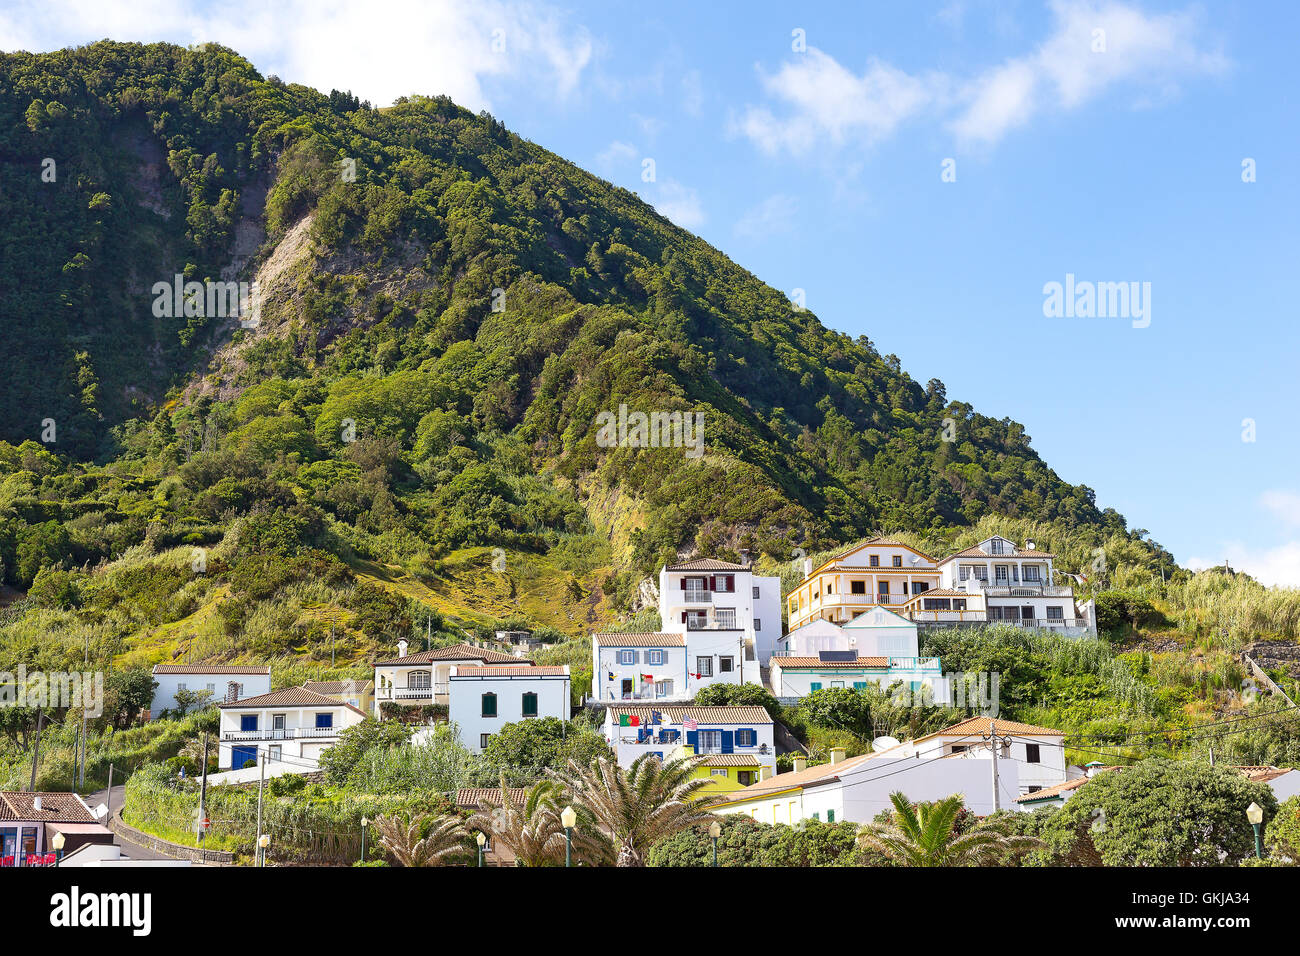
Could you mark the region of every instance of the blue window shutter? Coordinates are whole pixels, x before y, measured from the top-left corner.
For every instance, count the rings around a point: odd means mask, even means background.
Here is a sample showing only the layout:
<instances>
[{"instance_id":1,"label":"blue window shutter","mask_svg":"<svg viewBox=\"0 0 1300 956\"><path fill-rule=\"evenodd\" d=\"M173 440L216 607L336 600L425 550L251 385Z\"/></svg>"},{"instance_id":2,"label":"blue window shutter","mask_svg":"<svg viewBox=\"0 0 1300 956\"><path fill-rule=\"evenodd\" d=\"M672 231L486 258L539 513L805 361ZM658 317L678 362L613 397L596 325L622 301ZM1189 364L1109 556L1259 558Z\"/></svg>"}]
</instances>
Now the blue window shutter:
<instances>
[{"instance_id":1,"label":"blue window shutter","mask_svg":"<svg viewBox=\"0 0 1300 956\"><path fill-rule=\"evenodd\" d=\"M315 719L315 724L317 728L333 728L333 713L317 713Z\"/></svg>"},{"instance_id":2,"label":"blue window shutter","mask_svg":"<svg viewBox=\"0 0 1300 956\"><path fill-rule=\"evenodd\" d=\"M258 728L258 714L245 714L241 716L241 731L256 731Z\"/></svg>"},{"instance_id":3,"label":"blue window shutter","mask_svg":"<svg viewBox=\"0 0 1300 956\"><path fill-rule=\"evenodd\" d=\"M726 730L721 731L721 752L724 754L729 754L734 752L734 731Z\"/></svg>"},{"instance_id":4,"label":"blue window shutter","mask_svg":"<svg viewBox=\"0 0 1300 956\"><path fill-rule=\"evenodd\" d=\"M822 684L819 682L810 682L810 691L816 691L822 689Z\"/></svg>"},{"instance_id":5,"label":"blue window shutter","mask_svg":"<svg viewBox=\"0 0 1300 956\"><path fill-rule=\"evenodd\" d=\"M866 688L868 684L864 681L860 682L855 681L853 684L853 688L856 690L861 690Z\"/></svg>"},{"instance_id":6,"label":"blue window shutter","mask_svg":"<svg viewBox=\"0 0 1300 956\"><path fill-rule=\"evenodd\" d=\"M687 744L696 749L697 754L698 752L698 731L686 731Z\"/></svg>"}]
</instances>

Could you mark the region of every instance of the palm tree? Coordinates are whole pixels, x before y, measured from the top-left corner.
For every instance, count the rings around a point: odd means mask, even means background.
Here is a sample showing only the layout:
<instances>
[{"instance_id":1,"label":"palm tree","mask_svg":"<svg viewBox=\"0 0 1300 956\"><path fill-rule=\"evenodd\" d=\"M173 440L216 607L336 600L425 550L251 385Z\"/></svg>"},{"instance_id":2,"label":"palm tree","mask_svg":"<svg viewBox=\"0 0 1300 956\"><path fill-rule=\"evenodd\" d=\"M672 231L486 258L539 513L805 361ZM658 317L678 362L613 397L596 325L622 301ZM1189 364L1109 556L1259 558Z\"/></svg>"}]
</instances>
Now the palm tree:
<instances>
[{"instance_id":1,"label":"palm tree","mask_svg":"<svg viewBox=\"0 0 1300 956\"><path fill-rule=\"evenodd\" d=\"M938 801L913 806L904 794L895 791L890 797L894 809L892 822L867 824L859 833L857 839L863 848L880 853L896 864L917 867L992 865L1041 846L1037 838L1009 834L1009 818L983 820L966 834L958 834L955 829L957 818L964 806L962 796L954 795Z\"/></svg>"},{"instance_id":2,"label":"palm tree","mask_svg":"<svg viewBox=\"0 0 1300 956\"><path fill-rule=\"evenodd\" d=\"M443 865L447 857L468 851L469 835L458 817L446 815L437 817L426 835L420 836L428 817L427 813L403 818L391 815L380 816L373 823L381 845L402 867L422 867Z\"/></svg>"},{"instance_id":3,"label":"palm tree","mask_svg":"<svg viewBox=\"0 0 1300 956\"><path fill-rule=\"evenodd\" d=\"M571 761L565 774L547 771L565 783L580 819L579 829L590 842L588 850L621 867L644 866L646 855L654 842L711 817L693 804L693 797L708 781L691 777L700 758L683 758L662 762L656 757L646 755L639 758L625 771L612 756L599 756L588 768Z\"/></svg>"},{"instance_id":4,"label":"palm tree","mask_svg":"<svg viewBox=\"0 0 1300 956\"><path fill-rule=\"evenodd\" d=\"M525 791L522 804L515 802L503 774L500 781L500 803L486 798L481 803L482 810L470 818L466 825L472 830L491 832L494 838L513 853L518 865L532 867L558 865L563 862L565 854L565 835L561 821L559 803L563 790L559 783L551 780L541 780Z\"/></svg>"}]
</instances>

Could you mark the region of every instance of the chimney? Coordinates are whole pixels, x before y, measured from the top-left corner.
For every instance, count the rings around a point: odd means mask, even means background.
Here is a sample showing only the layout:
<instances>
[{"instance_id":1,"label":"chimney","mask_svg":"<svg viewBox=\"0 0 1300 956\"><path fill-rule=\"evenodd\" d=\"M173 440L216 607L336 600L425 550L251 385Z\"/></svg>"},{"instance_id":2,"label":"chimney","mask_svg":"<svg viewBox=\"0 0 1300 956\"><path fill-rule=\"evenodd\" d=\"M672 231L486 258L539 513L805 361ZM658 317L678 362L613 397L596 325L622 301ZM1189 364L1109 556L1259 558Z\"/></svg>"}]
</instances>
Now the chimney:
<instances>
[{"instance_id":1,"label":"chimney","mask_svg":"<svg viewBox=\"0 0 1300 956\"><path fill-rule=\"evenodd\" d=\"M804 574L805 578L811 576L813 568L812 559L805 556L804 563Z\"/></svg>"},{"instance_id":2,"label":"chimney","mask_svg":"<svg viewBox=\"0 0 1300 956\"><path fill-rule=\"evenodd\" d=\"M43 805L42 798L40 795L34 796L33 805L35 811L39 812L43 810Z\"/></svg>"},{"instance_id":3,"label":"chimney","mask_svg":"<svg viewBox=\"0 0 1300 956\"><path fill-rule=\"evenodd\" d=\"M797 773L804 771L807 767L807 758L803 756L798 756L793 759L793 771Z\"/></svg>"},{"instance_id":4,"label":"chimney","mask_svg":"<svg viewBox=\"0 0 1300 956\"><path fill-rule=\"evenodd\" d=\"M768 780L772 777L773 771L771 767L765 765L760 768L760 781Z\"/></svg>"},{"instance_id":5,"label":"chimney","mask_svg":"<svg viewBox=\"0 0 1300 956\"><path fill-rule=\"evenodd\" d=\"M741 558L740 563L747 568L751 566L750 550L746 548L740 548L739 553Z\"/></svg>"},{"instance_id":6,"label":"chimney","mask_svg":"<svg viewBox=\"0 0 1300 956\"><path fill-rule=\"evenodd\" d=\"M400 639L397 644L398 650L398 657L403 658L407 656L408 642L404 639Z\"/></svg>"},{"instance_id":7,"label":"chimney","mask_svg":"<svg viewBox=\"0 0 1300 956\"><path fill-rule=\"evenodd\" d=\"M841 762L845 759L845 748L841 747L832 747L830 750L830 764L835 765Z\"/></svg>"}]
</instances>

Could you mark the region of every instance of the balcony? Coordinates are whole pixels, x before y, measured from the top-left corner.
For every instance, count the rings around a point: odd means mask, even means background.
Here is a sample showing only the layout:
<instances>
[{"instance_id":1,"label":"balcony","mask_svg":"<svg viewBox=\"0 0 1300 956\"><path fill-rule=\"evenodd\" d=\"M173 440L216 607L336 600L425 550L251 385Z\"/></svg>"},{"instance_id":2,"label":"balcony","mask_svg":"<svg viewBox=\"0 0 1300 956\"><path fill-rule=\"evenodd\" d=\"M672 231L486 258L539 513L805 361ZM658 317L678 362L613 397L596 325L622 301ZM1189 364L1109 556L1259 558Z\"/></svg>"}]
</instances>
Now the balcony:
<instances>
[{"instance_id":1,"label":"balcony","mask_svg":"<svg viewBox=\"0 0 1300 956\"><path fill-rule=\"evenodd\" d=\"M888 662L889 670L930 671L937 673L941 673L941 662L939 657L889 657Z\"/></svg>"},{"instance_id":2,"label":"balcony","mask_svg":"<svg viewBox=\"0 0 1300 956\"><path fill-rule=\"evenodd\" d=\"M284 740L337 737L341 728L331 727L318 728L313 726L308 728L267 728L255 730L226 731L222 733L220 740L234 742L264 740Z\"/></svg>"},{"instance_id":3,"label":"balcony","mask_svg":"<svg viewBox=\"0 0 1300 956\"><path fill-rule=\"evenodd\" d=\"M428 702L437 697L445 697L449 692L449 685L445 683L436 683L430 686L422 687L383 687L378 689L375 695L377 700L384 701L388 700L409 703Z\"/></svg>"},{"instance_id":4,"label":"balcony","mask_svg":"<svg viewBox=\"0 0 1300 956\"><path fill-rule=\"evenodd\" d=\"M1073 597L1073 588L1066 586L1056 586L1033 582L1022 582L1008 585L1000 582L993 586L984 588L983 593L989 597Z\"/></svg>"},{"instance_id":5,"label":"balcony","mask_svg":"<svg viewBox=\"0 0 1300 956\"><path fill-rule=\"evenodd\" d=\"M690 605L712 604L712 592L701 590L696 590L688 589L680 593L682 594L682 603ZM673 603L670 599L669 604Z\"/></svg>"}]
</instances>

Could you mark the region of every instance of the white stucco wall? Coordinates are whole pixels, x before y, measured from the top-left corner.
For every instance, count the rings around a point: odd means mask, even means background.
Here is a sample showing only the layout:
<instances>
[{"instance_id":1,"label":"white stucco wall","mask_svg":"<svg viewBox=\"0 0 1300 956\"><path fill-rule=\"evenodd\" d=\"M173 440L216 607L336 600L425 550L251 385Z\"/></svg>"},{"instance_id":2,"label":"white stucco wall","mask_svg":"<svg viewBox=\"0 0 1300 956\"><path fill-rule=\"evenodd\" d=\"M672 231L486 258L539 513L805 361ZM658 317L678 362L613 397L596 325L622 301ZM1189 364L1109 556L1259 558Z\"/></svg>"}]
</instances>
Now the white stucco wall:
<instances>
[{"instance_id":1,"label":"white stucco wall","mask_svg":"<svg viewBox=\"0 0 1300 956\"><path fill-rule=\"evenodd\" d=\"M528 719L523 712L523 696L529 693L537 695L537 718L552 717L567 721L571 714L570 679L567 664L562 674L537 674L537 668L519 668L519 676L482 676L475 673L476 667L453 671L450 677L449 719L459 728L462 742L467 749L476 753L482 750L482 734L496 734L506 724ZM483 716L483 696L490 693L496 695L496 716Z\"/></svg>"}]
</instances>

